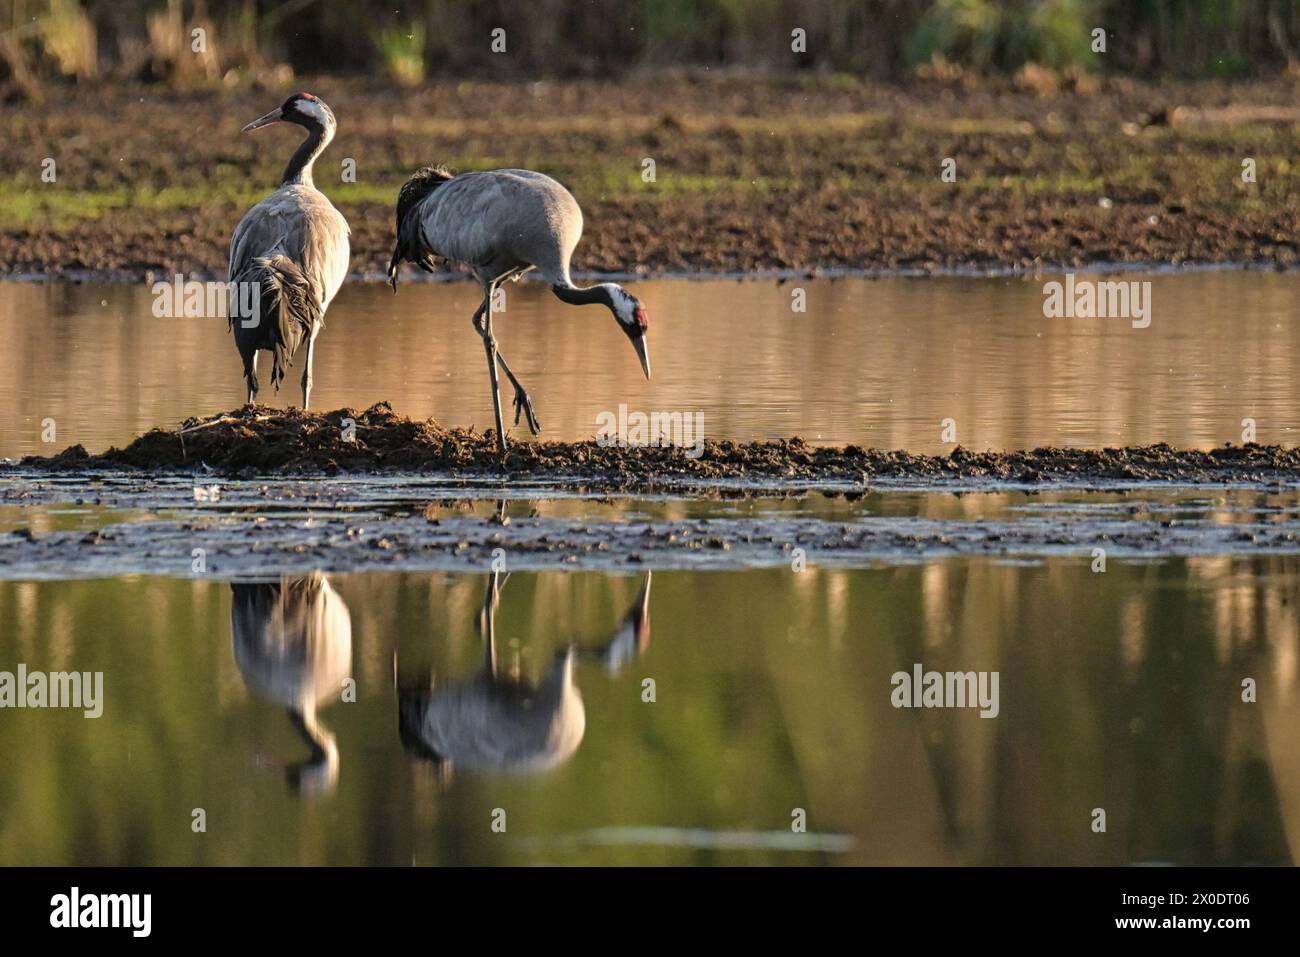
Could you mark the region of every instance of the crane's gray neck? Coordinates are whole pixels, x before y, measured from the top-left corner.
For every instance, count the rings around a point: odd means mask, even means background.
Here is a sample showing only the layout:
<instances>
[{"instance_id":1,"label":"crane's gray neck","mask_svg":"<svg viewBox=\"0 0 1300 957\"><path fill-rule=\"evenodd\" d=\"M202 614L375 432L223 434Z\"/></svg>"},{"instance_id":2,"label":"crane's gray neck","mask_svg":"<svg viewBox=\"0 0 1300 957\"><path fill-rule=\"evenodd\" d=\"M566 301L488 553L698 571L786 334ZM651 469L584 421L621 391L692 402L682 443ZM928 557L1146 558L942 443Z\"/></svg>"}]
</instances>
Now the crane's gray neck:
<instances>
[{"instance_id":1,"label":"crane's gray neck","mask_svg":"<svg viewBox=\"0 0 1300 957\"><path fill-rule=\"evenodd\" d=\"M600 304L612 309L614 302L612 291L616 286L611 283L604 283L584 288L576 286L571 283L557 283L552 287L556 296L566 303L574 305Z\"/></svg>"},{"instance_id":2,"label":"crane's gray neck","mask_svg":"<svg viewBox=\"0 0 1300 957\"><path fill-rule=\"evenodd\" d=\"M334 137L334 128L327 126L310 127L310 133L291 157L282 177L281 186L290 185L299 185L314 186L312 171L315 160Z\"/></svg>"}]
</instances>

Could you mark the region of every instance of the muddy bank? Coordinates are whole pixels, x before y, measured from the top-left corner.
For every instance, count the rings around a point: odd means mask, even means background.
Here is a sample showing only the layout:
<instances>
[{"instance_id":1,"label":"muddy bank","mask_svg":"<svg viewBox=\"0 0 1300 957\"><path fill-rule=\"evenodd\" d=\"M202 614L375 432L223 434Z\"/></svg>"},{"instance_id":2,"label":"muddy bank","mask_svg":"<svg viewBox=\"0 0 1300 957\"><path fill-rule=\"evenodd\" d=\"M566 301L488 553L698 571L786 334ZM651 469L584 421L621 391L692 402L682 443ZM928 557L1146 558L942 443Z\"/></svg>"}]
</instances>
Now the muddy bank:
<instances>
[{"instance_id":1,"label":"muddy bank","mask_svg":"<svg viewBox=\"0 0 1300 957\"><path fill-rule=\"evenodd\" d=\"M759 77L664 74L648 80L491 83L436 81L416 91L379 89L373 81L295 80L328 100L340 119L339 136L317 165L317 180L351 222L354 273L380 276L392 249L392 200L412 168L439 161L461 170L526 165L554 174L574 191L586 212L585 236L573 259L577 271L643 273L755 270L1033 268L1039 264L1237 262L1290 266L1300 264L1295 231L1300 195L1290 170L1300 151L1300 117L1294 81L1147 84L1113 78L1086 90L1027 89L1008 81L884 85L849 77ZM0 275L106 273L138 278L173 274L223 276L230 233L245 209L271 190L297 138L283 130L241 137L239 129L290 92L238 90L180 92L128 87L66 91L57 110L26 105L4 107L0 165L11 173L0 185ZM34 156L56 159L59 179L46 184ZM1257 163L1256 182L1241 181L1244 156ZM939 177L944 159L955 160L956 182ZM656 161L653 183L641 177L646 158ZM343 163L354 160L355 181L343 181Z\"/></svg>"},{"instance_id":2,"label":"muddy bank","mask_svg":"<svg viewBox=\"0 0 1300 957\"><path fill-rule=\"evenodd\" d=\"M241 477L312 474L431 473L463 478L507 476L517 481L550 481L619 490L649 491L674 485L731 481L801 485L824 483L866 488L876 479L1025 484L1100 482L1157 482L1186 485L1217 483L1266 485L1300 482L1300 449L1249 444L1205 450L1178 450L1163 444L1113 449L1042 448L1008 452L974 452L957 447L946 457L862 448L814 446L801 438L751 443L707 441L697 459L676 447L603 447L594 440L572 443L513 440L503 470L493 434L411 420L381 403L363 411L304 412L298 409L242 408L204 420L190 420L175 429L154 429L123 448L92 455L78 445L51 457L24 457L16 468L51 474L106 470L137 470L144 473L195 473Z\"/></svg>"},{"instance_id":3,"label":"muddy bank","mask_svg":"<svg viewBox=\"0 0 1300 957\"><path fill-rule=\"evenodd\" d=\"M1099 515L1083 509L1031 516L1012 521L966 521L866 516L844 521L778 517L657 521L581 521L523 517L502 524L487 517L461 517L451 514L398 517L375 512L317 513L306 517L263 514L253 521L232 513L194 508L173 520L128 520L97 529L35 533L24 527L0 534L0 579L86 578L138 573L185 577L251 577L319 571L487 571L502 556L511 570L576 569L723 569L788 566L797 558L812 566L852 567L875 562L899 564L965 555L1014 560L1072 557L1084 575L1099 546L1114 560L1203 555L1300 554L1300 522L1293 514L1260 516L1255 520L1226 523L1210 518L1174 521L1145 514ZM201 548L206 567L196 576L194 550Z\"/></svg>"}]
</instances>

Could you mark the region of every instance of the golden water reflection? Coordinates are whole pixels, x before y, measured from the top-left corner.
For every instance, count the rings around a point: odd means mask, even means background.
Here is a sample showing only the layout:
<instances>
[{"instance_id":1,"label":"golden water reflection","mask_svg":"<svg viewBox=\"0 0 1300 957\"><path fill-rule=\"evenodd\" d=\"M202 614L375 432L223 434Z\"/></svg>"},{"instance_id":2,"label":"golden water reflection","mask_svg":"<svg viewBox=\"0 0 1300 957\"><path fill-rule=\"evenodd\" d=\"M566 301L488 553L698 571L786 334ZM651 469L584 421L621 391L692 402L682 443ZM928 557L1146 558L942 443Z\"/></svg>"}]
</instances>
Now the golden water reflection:
<instances>
[{"instance_id":1,"label":"golden water reflection","mask_svg":"<svg viewBox=\"0 0 1300 957\"><path fill-rule=\"evenodd\" d=\"M1295 311L1300 275L1221 271L1150 275L1152 323L1142 330L1121 319L1044 319L1043 284L1049 278L994 278L646 281L633 284L650 311L654 380L647 382L613 321L602 311L564 306L539 283L511 284L498 327L501 348L536 403L546 439L579 439L596 434L599 414L626 402L630 410L703 412L707 436L743 440L801 435L813 440L944 453L943 420L954 419L957 441L969 448L1017 448L1050 445L1100 446L1165 441L1182 447L1241 442L1243 418L1255 419L1260 442L1293 442L1300 412L1300 379L1293 368L1300 337ZM0 456L44 453L79 442L94 452L152 428L232 408L243 400L239 362L224 319L154 319L149 285L0 283ZM472 283L406 284L395 297L386 285L348 284L333 304L318 352L313 402L320 408L363 407L387 399L402 413L455 425L491 426L491 406L482 348L468 321L480 298ZM807 312L793 310L796 289L806 292ZM57 427L54 443L41 442L48 419ZM268 400L281 406L294 400L290 388Z\"/></svg>"}]
</instances>

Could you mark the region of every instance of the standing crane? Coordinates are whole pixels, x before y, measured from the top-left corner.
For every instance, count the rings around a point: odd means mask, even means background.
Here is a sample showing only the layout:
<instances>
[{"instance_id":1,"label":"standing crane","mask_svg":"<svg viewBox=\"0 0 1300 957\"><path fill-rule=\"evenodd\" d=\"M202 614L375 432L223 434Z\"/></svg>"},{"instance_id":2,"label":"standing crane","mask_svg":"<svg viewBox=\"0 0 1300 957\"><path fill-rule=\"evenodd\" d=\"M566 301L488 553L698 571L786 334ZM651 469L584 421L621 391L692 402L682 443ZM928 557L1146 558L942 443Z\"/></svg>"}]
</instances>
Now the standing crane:
<instances>
[{"instance_id":1,"label":"standing crane","mask_svg":"<svg viewBox=\"0 0 1300 957\"><path fill-rule=\"evenodd\" d=\"M336 134L336 120L328 105L310 93L298 93L270 112L242 128L245 133L283 121L304 127L309 134L291 157L277 189L245 214L232 235L228 273L231 285L230 325L243 363L250 405L255 403L259 388L256 371L258 350L272 352L272 383L277 389L298 349L306 342L306 356L302 379L303 409L309 408L315 339L324 325L324 314L347 275L350 255L349 228L345 219L313 184L312 165ZM239 304L241 284L254 284L251 315L243 315Z\"/></svg>"},{"instance_id":2,"label":"standing crane","mask_svg":"<svg viewBox=\"0 0 1300 957\"><path fill-rule=\"evenodd\" d=\"M506 450L497 367L504 371L514 388L515 426L522 412L533 435L539 434L540 426L527 393L499 351L493 334L493 296L500 283L537 269L560 300L573 305L600 304L608 308L635 350L647 379L651 376L646 340L648 321L646 310L636 297L616 283L608 282L582 288L570 279L570 257L582 233L583 217L577 201L567 189L549 176L530 170L510 169L454 175L443 167L426 167L413 174L401 189L396 206L396 245L387 271L395 292L399 267L404 260L432 273L437 257L467 264L483 288L483 299L471 321L483 342L489 370L499 451L504 465Z\"/></svg>"}]
</instances>

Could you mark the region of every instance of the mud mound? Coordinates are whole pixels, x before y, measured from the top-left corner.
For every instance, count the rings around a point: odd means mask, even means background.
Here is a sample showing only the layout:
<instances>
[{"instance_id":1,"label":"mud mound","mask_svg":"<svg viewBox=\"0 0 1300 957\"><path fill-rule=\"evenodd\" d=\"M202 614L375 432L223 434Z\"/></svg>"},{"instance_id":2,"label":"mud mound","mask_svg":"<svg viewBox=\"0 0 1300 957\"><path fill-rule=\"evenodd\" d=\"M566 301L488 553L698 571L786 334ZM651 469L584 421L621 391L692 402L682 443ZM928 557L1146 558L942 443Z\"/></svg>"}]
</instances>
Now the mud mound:
<instances>
[{"instance_id":1,"label":"mud mound","mask_svg":"<svg viewBox=\"0 0 1300 957\"><path fill-rule=\"evenodd\" d=\"M432 422L417 422L395 413L386 402L360 412L349 409L326 412L245 407L207 419L189 419L176 429L153 429L121 449L112 448L102 454L91 456L78 445L49 458L29 457L21 465L55 470L88 468L124 468L157 471L191 470L203 466L225 473L251 472L336 472L344 470L370 470L449 469L474 466L478 449L489 450L486 438L469 431L445 431Z\"/></svg>"},{"instance_id":2,"label":"mud mound","mask_svg":"<svg viewBox=\"0 0 1300 957\"><path fill-rule=\"evenodd\" d=\"M595 441L573 443L512 441L505 468L513 474L641 487L663 480L761 479L797 483L820 481L869 482L872 477L1036 482L1082 480L1263 483L1300 480L1300 449L1250 445L1203 450L1176 450L1165 444L1095 450L1046 448L1008 452L971 452L959 447L945 457L851 447L816 447L796 437L787 440L749 443L708 441L700 458L689 458L681 448L599 446ZM90 456L80 445L50 457L25 457L18 467L52 472L103 469L135 469L153 472L187 472L204 467L226 474L332 474L340 472L421 472L501 474L494 433L442 428L432 421L418 422L396 413L385 402L363 411L304 412L296 409L241 408L206 420L190 419L177 429L154 429L125 447Z\"/></svg>"}]
</instances>

